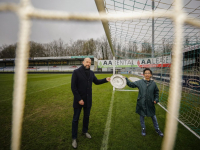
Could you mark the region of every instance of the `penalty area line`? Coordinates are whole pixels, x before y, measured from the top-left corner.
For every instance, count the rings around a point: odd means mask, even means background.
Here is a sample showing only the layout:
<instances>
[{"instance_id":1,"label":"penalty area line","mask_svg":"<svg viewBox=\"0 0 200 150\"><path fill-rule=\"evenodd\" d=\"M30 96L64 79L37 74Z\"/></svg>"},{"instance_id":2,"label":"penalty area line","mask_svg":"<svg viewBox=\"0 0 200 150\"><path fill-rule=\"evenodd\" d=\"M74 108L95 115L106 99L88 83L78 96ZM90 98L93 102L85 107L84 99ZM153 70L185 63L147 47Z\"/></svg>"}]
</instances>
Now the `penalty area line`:
<instances>
[{"instance_id":1,"label":"penalty area line","mask_svg":"<svg viewBox=\"0 0 200 150\"><path fill-rule=\"evenodd\" d=\"M114 95L115 91L113 91L112 94L112 96L109 109L108 113L107 120L105 128L102 142L101 149L102 150L107 150L108 146L109 133L110 129L111 120L113 105L114 99Z\"/></svg>"}]
</instances>

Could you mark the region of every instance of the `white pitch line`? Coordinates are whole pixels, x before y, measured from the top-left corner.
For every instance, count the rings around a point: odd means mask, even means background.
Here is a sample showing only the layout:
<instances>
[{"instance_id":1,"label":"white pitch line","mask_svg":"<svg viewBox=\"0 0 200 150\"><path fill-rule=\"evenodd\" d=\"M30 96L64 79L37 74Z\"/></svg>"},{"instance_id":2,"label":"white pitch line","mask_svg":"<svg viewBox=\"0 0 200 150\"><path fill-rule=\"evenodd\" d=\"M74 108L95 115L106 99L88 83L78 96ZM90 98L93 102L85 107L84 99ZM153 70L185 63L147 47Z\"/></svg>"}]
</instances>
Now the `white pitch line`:
<instances>
[{"instance_id":1,"label":"white pitch line","mask_svg":"<svg viewBox=\"0 0 200 150\"><path fill-rule=\"evenodd\" d=\"M135 77L129 77L129 81L130 80L133 82L140 80L139 78Z\"/></svg>"},{"instance_id":2,"label":"white pitch line","mask_svg":"<svg viewBox=\"0 0 200 150\"><path fill-rule=\"evenodd\" d=\"M44 89L34 92L32 92L25 95L33 94L34 93L43 91L53 88L67 84L72 83L70 82L62 84L56 86Z\"/></svg>"},{"instance_id":3,"label":"white pitch line","mask_svg":"<svg viewBox=\"0 0 200 150\"><path fill-rule=\"evenodd\" d=\"M138 90L125 90L121 89L123 90L117 89L115 90L118 91L140 91Z\"/></svg>"},{"instance_id":4,"label":"white pitch line","mask_svg":"<svg viewBox=\"0 0 200 150\"><path fill-rule=\"evenodd\" d=\"M101 150L107 150L108 146L109 133L110 129L111 120L113 105L114 99L114 95L115 91L113 91L112 94L112 96L109 109L108 113L107 120L104 132L103 140L102 141Z\"/></svg>"},{"instance_id":5,"label":"white pitch line","mask_svg":"<svg viewBox=\"0 0 200 150\"><path fill-rule=\"evenodd\" d=\"M40 109L40 110L35 112L31 114L26 117L25 116L23 120L25 120L38 113L42 112L44 109Z\"/></svg>"},{"instance_id":6,"label":"white pitch line","mask_svg":"<svg viewBox=\"0 0 200 150\"><path fill-rule=\"evenodd\" d=\"M27 95L39 92L43 91L57 87L67 84L71 83L72 82L67 82L69 83L66 83L52 87L44 89L37 91L25 94ZM11 98L3 100L0 101L0 102L4 102L5 101L13 99Z\"/></svg>"}]
</instances>

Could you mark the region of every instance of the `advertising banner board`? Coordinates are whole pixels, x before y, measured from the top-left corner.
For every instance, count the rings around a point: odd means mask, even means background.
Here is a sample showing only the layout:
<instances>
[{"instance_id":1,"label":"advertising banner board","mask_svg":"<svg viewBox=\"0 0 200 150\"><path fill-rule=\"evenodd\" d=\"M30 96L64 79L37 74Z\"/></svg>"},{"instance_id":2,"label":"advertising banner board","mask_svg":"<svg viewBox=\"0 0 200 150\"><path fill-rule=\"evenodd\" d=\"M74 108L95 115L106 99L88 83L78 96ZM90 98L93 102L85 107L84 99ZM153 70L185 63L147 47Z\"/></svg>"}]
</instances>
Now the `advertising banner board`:
<instances>
[{"instance_id":1,"label":"advertising banner board","mask_svg":"<svg viewBox=\"0 0 200 150\"><path fill-rule=\"evenodd\" d=\"M183 75L182 78L182 86L185 87L190 88L195 90L200 91L200 77L198 76ZM162 74L162 77L160 73L153 73L153 79L158 80L164 81L166 82L170 82L170 74Z\"/></svg>"},{"instance_id":2,"label":"advertising banner board","mask_svg":"<svg viewBox=\"0 0 200 150\"><path fill-rule=\"evenodd\" d=\"M136 59L129 59L115 60L115 67L123 67L121 68L128 67L138 67L142 68L157 67L170 67L171 65L171 56L169 55L167 56L152 58ZM113 67L113 60L98 60L98 68L106 68Z\"/></svg>"}]
</instances>

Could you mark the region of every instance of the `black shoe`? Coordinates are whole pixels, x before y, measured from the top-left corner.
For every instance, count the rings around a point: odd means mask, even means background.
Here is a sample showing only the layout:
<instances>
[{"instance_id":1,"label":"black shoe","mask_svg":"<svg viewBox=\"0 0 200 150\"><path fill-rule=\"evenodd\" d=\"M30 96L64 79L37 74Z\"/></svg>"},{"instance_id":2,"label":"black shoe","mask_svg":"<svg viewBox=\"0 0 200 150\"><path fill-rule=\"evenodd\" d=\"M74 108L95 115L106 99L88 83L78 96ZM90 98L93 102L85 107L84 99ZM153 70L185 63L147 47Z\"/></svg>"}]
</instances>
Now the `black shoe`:
<instances>
[{"instance_id":1,"label":"black shoe","mask_svg":"<svg viewBox=\"0 0 200 150\"><path fill-rule=\"evenodd\" d=\"M161 129L156 129L156 133L160 136L163 137L165 135L159 130Z\"/></svg>"},{"instance_id":2,"label":"black shoe","mask_svg":"<svg viewBox=\"0 0 200 150\"><path fill-rule=\"evenodd\" d=\"M142 128L142 133L141 131L142 136L146 136L146 132L144 128Z\"/></svg>"}]
</instances>

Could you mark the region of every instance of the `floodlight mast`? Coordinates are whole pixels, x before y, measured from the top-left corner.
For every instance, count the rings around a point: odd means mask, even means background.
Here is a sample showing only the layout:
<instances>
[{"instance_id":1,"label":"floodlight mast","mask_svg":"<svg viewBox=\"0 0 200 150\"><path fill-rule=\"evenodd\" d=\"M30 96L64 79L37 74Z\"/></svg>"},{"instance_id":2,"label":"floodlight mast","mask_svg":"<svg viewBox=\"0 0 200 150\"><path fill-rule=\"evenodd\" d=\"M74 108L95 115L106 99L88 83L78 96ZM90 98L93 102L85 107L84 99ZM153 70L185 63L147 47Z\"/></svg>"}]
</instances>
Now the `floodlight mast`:
<instances>
[{"instance_id":1,"label":"floodlight mast","mask_svg":"<svg viewBox=\"0 0 200 150\"><path fill-rule=\"evenodd\" d=\"M154 17L152 17L152 52L151 57L152 55L152 61L154 57ZM154 13L154 0L152 0L152 13Z\"/></svg>"}]
</instances>

